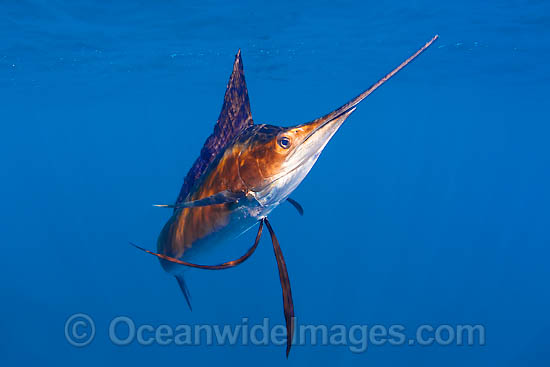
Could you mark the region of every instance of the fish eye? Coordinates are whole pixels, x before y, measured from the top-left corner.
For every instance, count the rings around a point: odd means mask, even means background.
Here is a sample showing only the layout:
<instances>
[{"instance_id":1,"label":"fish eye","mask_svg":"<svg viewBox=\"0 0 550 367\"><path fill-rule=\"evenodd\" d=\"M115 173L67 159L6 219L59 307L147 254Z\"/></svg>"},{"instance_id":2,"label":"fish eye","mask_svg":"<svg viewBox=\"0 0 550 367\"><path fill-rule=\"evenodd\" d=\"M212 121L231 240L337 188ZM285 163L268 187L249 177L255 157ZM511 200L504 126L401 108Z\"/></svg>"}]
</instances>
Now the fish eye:
<instances>
[{"instance_id":1,"label":"fish eye","mask_svg":"<svg viewBox=\"0 0 550 367\"><path fill-rule=\"evenodd\" d=\"M280 137L278 141L279 147L280 145L283 149L287 149L290 148L291 144L291 142L289 138L285 136L281 137Z\"/></svg>"}]
</instances>

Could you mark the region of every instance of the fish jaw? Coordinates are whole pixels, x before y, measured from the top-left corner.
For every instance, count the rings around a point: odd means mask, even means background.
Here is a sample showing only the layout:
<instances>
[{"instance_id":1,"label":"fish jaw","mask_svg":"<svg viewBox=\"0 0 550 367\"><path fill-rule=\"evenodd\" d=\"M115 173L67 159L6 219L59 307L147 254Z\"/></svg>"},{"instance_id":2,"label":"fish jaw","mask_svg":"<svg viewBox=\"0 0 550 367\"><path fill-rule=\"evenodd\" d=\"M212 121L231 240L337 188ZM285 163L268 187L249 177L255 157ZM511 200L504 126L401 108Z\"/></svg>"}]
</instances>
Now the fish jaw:
<instances>
[{"instance_id":1,"label":"fish jaw","mask_svg":"<svg viewBox=\"0 0 550 367\"><path fill-rule=\"evenodd\" d=\"M336 118L324 120L320 119L308 124L300 125L307 128L308 133L300 143L288 156L282 166L281 173L275 177L269 184L259 190L252 192L255 198L263 207L275 207L288 198L291 193L295 190L308 174L318 159L325 147L355 108L352 108Z\"/></svg>"}]
</instances>

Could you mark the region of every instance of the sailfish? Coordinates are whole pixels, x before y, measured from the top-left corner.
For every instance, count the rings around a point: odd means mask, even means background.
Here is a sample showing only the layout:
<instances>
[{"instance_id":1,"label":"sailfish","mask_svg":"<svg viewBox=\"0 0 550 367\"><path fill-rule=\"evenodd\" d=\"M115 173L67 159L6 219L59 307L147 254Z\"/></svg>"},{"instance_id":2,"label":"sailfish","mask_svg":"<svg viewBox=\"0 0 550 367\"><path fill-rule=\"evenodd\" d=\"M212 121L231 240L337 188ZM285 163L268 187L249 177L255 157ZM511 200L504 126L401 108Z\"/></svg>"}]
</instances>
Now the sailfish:
<instances>
[{"instance_id":1,"label":"sailfish","mask_svg":"<svg viewBox=\"0 0 550 367\"><path fill-rule=\"evenodd\" d=\"M437 39L437 35L393 70L366 90L338 109L308 123L287 127L253 123L240 49L236 55L231 76L228 83L221 112L213 131L206 141L200 153L187 175L175 203L156 206L174 209L158 238L156 253L133 244L136 247L159 258L163 269L174 275L191 309L190 295L183 277L183 268L188 267L212 270L226 269L239 265L252 255L259 243L264 224L270 233L281 284L287 335L286 355L288 359L294 333L295 315L289 276L282 251L274 231L268 219L269 214L281 203L289 202L303 215L303 209L298 202L289 197L310 171L328 142L356 108L359 103L403 68L424 51ZM214 265L207 265L191 262L199 254L258 225L257 235L251 248L238 259Z\"/></svg>"}]
</instances>

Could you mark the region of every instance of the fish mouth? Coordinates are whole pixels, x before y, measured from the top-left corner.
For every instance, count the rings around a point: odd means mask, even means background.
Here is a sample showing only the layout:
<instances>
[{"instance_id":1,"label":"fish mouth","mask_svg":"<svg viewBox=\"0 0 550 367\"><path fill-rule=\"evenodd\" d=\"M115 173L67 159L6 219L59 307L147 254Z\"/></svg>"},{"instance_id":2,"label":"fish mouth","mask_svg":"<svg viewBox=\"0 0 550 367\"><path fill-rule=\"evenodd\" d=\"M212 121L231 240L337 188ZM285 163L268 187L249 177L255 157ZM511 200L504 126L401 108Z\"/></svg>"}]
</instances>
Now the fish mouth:
<instances>
[{"instance_id":1,"label":"fish mouth","mask_svg":"<svg viewBox=\"0 0 550 367\"><path fill-rule=\"evenodd\" d=\"M316 121L312 122L318 124L305 138L300 145L304 143L311 137L321 130L323 128L329 124L338 124L338 128L347 118L351 113L355 111L356 107L352 107L348 109L335 116L331 118L326 118L327 121L323 121L325 118L321 118L319 122ZM330 139L332 137L332 136L328 138Z\"/></svg>"},{"instance_id":2,"label":"fish mouth","mask_svg":"<svg viewBox=\"0 0 550 367\"><path fill-rule=\"evenodd\" d=\"M355 111L356 107L354 106L342 111L337 111L319 119L307 124L298 126L310 131L288 156L286 159L285 165L288 167L287 174L297 169L303 163L312 158L316 160L317 158L336 132L349 116Z\"/></svg>"}]
</instances>

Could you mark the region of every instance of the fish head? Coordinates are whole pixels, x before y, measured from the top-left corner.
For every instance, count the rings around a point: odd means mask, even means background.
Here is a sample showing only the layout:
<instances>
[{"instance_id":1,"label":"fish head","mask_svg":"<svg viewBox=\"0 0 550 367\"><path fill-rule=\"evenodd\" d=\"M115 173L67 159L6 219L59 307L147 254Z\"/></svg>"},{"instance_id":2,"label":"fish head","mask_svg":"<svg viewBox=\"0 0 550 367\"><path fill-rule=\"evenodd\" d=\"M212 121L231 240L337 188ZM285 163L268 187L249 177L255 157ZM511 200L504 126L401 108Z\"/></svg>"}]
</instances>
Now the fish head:
<instances>
[{"instance_id":1,"label":"fish head","mask_svg":"<svg viewBox=\"0 0 550 367\"><path fill-rule=\"evenodd\" d=\"M287 198L305 178L315 163L325 147L343 123L355 109L354 106L345 110L340 109L332 113L308 123L287 127L282 127L270 125L255 125L248 130L237 143L234 148L239 150L238 164L240 178L253 194L258 201L264 206L276 205Z\"/></svg>"}]
</instances>

